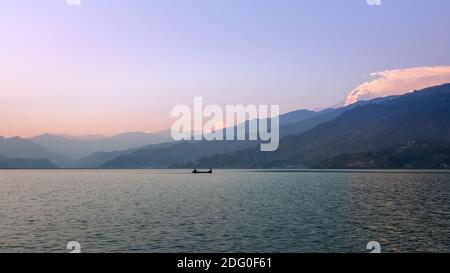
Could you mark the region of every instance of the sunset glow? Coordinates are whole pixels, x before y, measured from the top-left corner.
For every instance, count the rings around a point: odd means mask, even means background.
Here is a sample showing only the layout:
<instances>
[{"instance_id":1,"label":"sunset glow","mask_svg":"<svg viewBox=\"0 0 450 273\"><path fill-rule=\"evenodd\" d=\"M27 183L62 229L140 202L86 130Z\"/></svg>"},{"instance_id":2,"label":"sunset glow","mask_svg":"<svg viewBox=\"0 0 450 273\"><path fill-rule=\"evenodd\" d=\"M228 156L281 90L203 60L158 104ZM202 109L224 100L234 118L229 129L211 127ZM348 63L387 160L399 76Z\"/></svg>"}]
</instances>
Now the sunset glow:
<instances>
[{"instance_id":1,"label":"sunset glow","mask_svg":"<svg viewBox=\"0 0 450 273\"><path fill-rule=\"evenodd\" d=\"M412 89L448 80L450 37L448 33L450 2L445 0L427 6L420 0L408 1L408 10L398 1L389 1L378 7L369 6L365 1L249 1L200 1L196 0L154 1L84 0L80 6L69 6L63 1L46 0L38 1L2 1L0 12L0 136L16 136L29 137L45 133L80 135L92 134L111 135L129 131L155 132L169 129L173 121L169 113L176 104L190 105L195 96L203 96L206 104L229 105L279 105L282 113L303 109L323 109L346 99L350 90L354 90L347 103L363 98L408 91ZM398 83L408 76L419 77L400 87ZM374 74L378 79L371 81L366 77L375 71L387 71ZM408 20L415 13L414 21Z\"/></svg>"}]
</instances>

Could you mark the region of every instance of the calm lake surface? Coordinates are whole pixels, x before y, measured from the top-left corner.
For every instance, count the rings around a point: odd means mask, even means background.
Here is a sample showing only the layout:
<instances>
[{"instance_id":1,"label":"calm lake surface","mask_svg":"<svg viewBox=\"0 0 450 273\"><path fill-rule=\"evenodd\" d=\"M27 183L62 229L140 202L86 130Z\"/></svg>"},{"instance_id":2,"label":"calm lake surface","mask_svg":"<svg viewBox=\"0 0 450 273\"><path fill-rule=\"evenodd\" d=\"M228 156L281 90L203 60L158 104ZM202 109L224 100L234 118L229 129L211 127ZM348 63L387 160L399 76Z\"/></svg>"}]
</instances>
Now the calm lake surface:
<instances>
[{"instance_id":1,"label":"calm lake surface","mask_svg":"<svg viewBox=\"0 0 450 273\"><path fill-rule=\"evenodd\" d=\"M0 170L0 252L68 252L65 247L69 241L79 241L82 252L368 252L365 247L369 241L379 241L383 252L450 252L450 173L392 172L286 172L220 171L212 175L192 175L189 171L171 170Z\"/></svg>"}]
</instances>

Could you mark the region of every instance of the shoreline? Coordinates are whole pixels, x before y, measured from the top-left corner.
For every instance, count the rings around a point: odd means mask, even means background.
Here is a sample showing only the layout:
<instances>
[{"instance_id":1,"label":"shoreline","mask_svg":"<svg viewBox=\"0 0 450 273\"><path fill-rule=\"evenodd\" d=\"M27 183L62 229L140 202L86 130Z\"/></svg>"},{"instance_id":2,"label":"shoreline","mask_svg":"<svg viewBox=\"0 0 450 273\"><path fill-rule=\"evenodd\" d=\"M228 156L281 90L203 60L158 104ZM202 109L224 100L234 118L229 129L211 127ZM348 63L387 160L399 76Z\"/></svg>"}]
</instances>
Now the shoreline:
<instances>
[{"instance_id":1,"label":"shoreline","mask_svg":"<svg viewBox=\"0 0 450 273\"><path fill-rule=\"evenodd\" d=\"M218 168L212 170L217 171L240 171L260 173L450 173L450 169L222 169ZM186 171L191 173L192 169L161 168L110 168L112 169L105 168L0 168L0 171L25 171L29 170L56 171L68 171L72 170L89 171L105 171L109 170L112 171L119 170L156 171Z\"/></svg>"}]
</instances>

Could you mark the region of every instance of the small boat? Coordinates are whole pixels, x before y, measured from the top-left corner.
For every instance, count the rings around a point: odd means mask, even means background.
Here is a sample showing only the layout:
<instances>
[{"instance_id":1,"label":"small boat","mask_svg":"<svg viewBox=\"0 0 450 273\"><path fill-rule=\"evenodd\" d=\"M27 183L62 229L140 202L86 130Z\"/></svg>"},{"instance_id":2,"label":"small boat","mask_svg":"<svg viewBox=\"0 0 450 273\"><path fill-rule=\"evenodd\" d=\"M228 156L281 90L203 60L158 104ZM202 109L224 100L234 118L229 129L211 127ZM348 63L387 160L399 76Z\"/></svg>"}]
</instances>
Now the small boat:
<instances>
[{"instance_id":1,"label":"small boat","mask_svg":"<svg viewBox=\"0 0 450 273\"><path fill-rule=\"evenodd\" d=\"M213 172L211 167L209 170L210 171L200 171L196 169L195 169L191 172L194 174L212 174Z\"/></svg>"}]
</instances>

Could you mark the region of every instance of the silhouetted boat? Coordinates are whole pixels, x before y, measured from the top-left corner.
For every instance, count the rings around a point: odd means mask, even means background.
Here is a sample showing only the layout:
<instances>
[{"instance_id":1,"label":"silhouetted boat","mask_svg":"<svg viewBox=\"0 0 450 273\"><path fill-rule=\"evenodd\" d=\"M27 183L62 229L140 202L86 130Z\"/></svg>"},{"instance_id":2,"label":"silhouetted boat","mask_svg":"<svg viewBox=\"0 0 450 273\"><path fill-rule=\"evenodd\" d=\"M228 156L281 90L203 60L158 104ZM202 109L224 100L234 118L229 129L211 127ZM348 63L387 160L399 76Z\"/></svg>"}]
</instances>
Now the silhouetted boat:
<instances>
[{"instance_id":1,"label":"silhouetted boat","mask_svg":"<svg viewBox=\"0 0 450 273\"><path fill-rule=\"evenodd\" d=\"M191 172L194 174L212 174L213 172L211 167L209 171L200 171L196 169L195 169Z\"/></svg>"}]
</instances>

